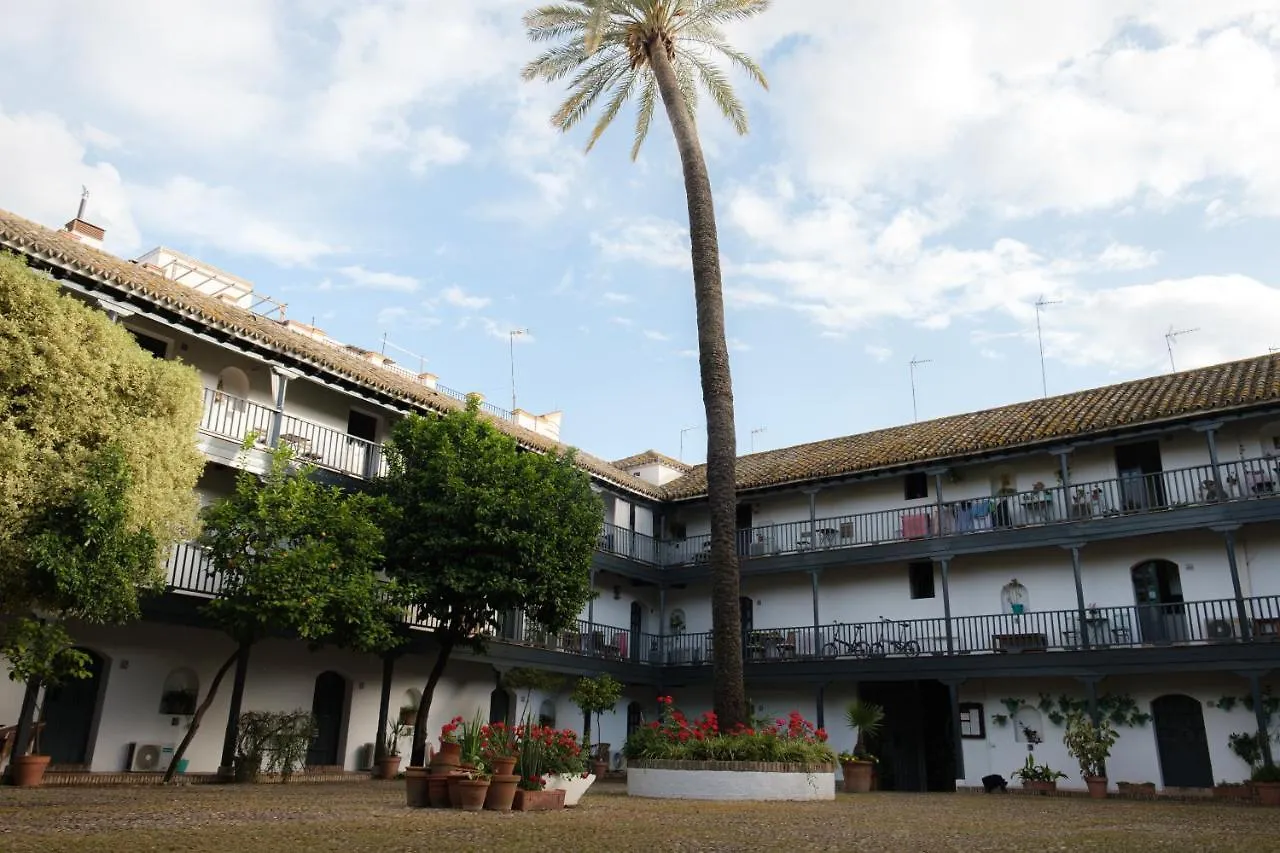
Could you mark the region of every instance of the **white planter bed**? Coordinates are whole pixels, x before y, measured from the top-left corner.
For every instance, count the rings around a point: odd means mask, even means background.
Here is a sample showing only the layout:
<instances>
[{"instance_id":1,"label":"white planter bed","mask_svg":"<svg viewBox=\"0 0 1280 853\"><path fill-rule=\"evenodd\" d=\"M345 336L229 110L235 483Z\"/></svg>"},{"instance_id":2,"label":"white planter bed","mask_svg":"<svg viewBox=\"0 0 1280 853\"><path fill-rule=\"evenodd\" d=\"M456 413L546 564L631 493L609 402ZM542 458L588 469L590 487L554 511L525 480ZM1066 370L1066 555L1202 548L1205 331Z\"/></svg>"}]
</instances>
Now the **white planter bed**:
<instances>
[{"instance_id":1,"label":"white planter bed","mask_svg":"<svg viewBox=\"0 0 1280 853\"><path fill-rule=\"evenodd\" d=\"M810 765L746 762L641 761L628 763L627 784L628 795L637 797L728 801L776 800L793 801L835 800L835 767L831 765Z\"/></svg>"},{"instance_id":2,"label":"white planter bed","mask_svg":"<svg viewBox=\"0 0 1280 853\"><path fill-rule=\"evenodd\" d=\"M585 777L579 776L563 776L556 774L548 774L544 790L565 789L565 807L575 807L582 797L591 786L597 777L593 774L589 774Z\"/></svg>"}]
</instances>

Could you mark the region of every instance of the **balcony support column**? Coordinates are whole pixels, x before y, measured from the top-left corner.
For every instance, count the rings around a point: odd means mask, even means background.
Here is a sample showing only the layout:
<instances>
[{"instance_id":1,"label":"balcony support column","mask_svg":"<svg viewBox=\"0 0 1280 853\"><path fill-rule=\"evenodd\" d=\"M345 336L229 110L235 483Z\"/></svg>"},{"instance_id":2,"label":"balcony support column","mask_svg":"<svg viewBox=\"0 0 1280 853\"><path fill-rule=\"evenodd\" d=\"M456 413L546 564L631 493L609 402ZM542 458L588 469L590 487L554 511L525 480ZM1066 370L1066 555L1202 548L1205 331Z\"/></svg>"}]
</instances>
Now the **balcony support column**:
<instances>
[{"instance_id":1,"label":"balcony support column","mask_svg":"<svg viewBox=\"0 0 1280 853\"><path fill-rule=\"evenodd\" d=\"M667 640L666 631L667 626L666 615L666 586L659 586L658 624L653 634L658 639L659 651L659 662L665 665L667 659L666 638Z\"/></svg>"},{"instance_id":2,"label":"balcony support column","mask_svg":"<svg viewBox=\"0 0 1280 853\"><path fill-rule=\"evenodd\" d=\"M937 559L940 569L944 614L946 645L946 651L949 656L954 654L954 640L952 614L949 593L949 568L952 557L944 556Z\"/></svg>"},{"instance_id":3,"label":"balcony support column","mask_svg":"<svg viewBox=\"0 0 1280 853\"><path fill-rule=\"evenodd\" d=\"M1268 767L1273 766L1274 762L1273 754L1268 727L1268 715L1264 706L1264 697L1261 687L1261 680L1259 671L1248 671L1247 676L1249 681L1257 728L1257 735L1260 743L1264 765Z\"/></svg>"},{"instance_id":4,"label":"balcony support column","mask_svg":"<svg viewBox=\"0 0 1280 853\"><path fill-rule=\"evenodd\" d=\"M1239 528L1238 524L1210 528L1223 535L1236 609L1236 614L1242 640L1249 641L1252 636L1252 627L1249 620L1249 613L1244 598L1236 552L1236 542L1235 533Z\"/></svg>"},{"instance_id":5,"label":"balcony support column","mask_svg":"<svg viewBox=\"0 0 1280 853\"><path fill-rule=\"evenodd\" d=\"M382 672L380 689L379 704L378 726L375 738L375 761L380 760L386 756L386 746L389 718L389 708L396 653L387 653L382 656Z\"/></svg>"},{"instance_id":6,"label":"balcony support column","mask_svg":"<svg viewBox=\"0 0 1280 853\"><path fill-rule=\"evenodd\" d=\"M1059 477L1062 483L1064 520L1069 521L1073 520L1072 511L1074 505L1071 492L1072 486L1071 482L1069 458L1072 451L1071 447L1057 451L1059 466Z\"/></svg>"},{"instance_id":7,"label":"balcony support column","mask_svg":"<svg viewBox=\"0 0 1280 853\"><path fill-rule=\"evenodd\" d=\"M826 683L822 683L817 687L815 703L815 727L819 729L825 728L825 695Z\"/></svg>"},{"instance_id":8,"label":"balcony support column","mask_svg":"<svg viewBox=\"0 0 1280 853\"><path fill-rule=\"evenodd\" d=\"M299 377L297 373L280 367L272 366L270 370L270 377L274 411L267 440L268 446L273 449L278 446L283 426L284 408L288 383L290 379Z\"/></svg>"},{"instance_id":9,"label":"balcony support column","mask_svg":"<svg viewBox=\"0 0 1280 853\"><path fill-rule=\"evenodd\" d=\"M1082 649L1089 650L1091 642L1086 615L1086 608L1083 590L1080 549L1087 543L1080 542L1062 546L1070 551L1072 563L1073 577L1076 595L1079 642Z\"/></svg>"},{"instance_id":10,"label":"balcony support column","mask_svg":"<svg viewBox=\"0 0 1280 853\"><path fill-rule=\"evenodd\" d=\"M951 726L953 734L955 768L954 773L956 779L963 779L965 775L965 768L960 711L959 692L959 686L963 683L963 679L949 679L944 682L948 691L951 721Z\"/></svg>"},{"instance_id":11,"label":"balcony support column","mask_svg":"<svg viewBox=\"0 0 1280 853\"><path fill-rule=\"evenodd\" d=\"M808 497L809 513L809 547L816 550L817 544L817 512L816 499L819 489L815 488L803 490Z\"/></svg>"},{"instance_id":12,"label":"balcony support column","mask_svg":"<svg viewBox=\"0 0 1280 853\"><path fill-rule=\"evenodd\" d=\"M1196 426L1193 430L1204 432L1215 483L1217 487L1213 497L1213 501L1220 501L1226 498L1225 485L1222 476L1216 440L1216 433L1223 425L1220 421L1214 423Z\"/></svg>"},{"instance_id":13,"label":"balcony support column","mask_svg":"<svg viewBox=\"0 0 1280 853\"><path fill-rule=\"evenodd\" d=\"M594 561L590 571L590 584L591 594L588 600L588 607L587 620L589 624L594 624L594 603L596 596L597 569L595 568Z\"/></svg>"},{"instance_id":14,"label":"balcony support column","mask_svg":"<svg viewBox=\"0 0 1280 853\"><path fill-rule=\"evenodd\" d=\"M931 534L935 537L943 536L943 499L942 476L949 469L939 468L926 470L926 474L931 475L933 480L935 496L935 524Z\"/></svg>"},{"instance_id":15,"label":"balcony support column","mask_svg":"<svg viewBox=\"0 0 1280 853\"><path fill-rule=\"evenodd\" d=\"M812 652L813 657L817 658L821 652L821 648L819 594L820 569L815 569L810 572L811 576L812 602L813 629Z\"/></svg>"}]
</instances>

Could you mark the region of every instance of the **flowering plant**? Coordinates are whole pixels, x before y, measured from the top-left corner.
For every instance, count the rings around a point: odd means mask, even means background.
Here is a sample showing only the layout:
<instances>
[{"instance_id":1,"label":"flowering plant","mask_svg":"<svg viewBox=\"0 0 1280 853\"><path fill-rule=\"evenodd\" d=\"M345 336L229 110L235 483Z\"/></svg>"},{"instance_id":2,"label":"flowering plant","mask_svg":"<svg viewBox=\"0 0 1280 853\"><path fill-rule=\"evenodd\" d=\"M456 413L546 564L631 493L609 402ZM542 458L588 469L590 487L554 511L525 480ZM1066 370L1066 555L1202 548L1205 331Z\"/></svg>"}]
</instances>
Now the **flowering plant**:
<instances>
[{"instance_id":1,"label":"flowering plant","mask_svg":"<svg viewBox=\"0 0 1280 853\"><path fill-rule=\"evenodd\" d=\"M628 739L625 750L628 759L704 760L809 763L832 763L836 756L828 744L826 731L813 725L795 710L787 717L748 725L740 723L728 731L721 731L716 714L709 711L692 720L676 707L672 696L660 696L658 701L662 707L661 718L637 729Z\"/></svg>"},{"instance_id":2,"label":"flowering plant","mask_svg":"<svg viewBox=\"0 0 1280 853\"><path fill-rule=\"evenodd\" d=\"M505 759L518 758L519 750L518 729L512 729L506 726L505 722L499 721L481 727L481 754L487 763L497 759Z\"/></svg>"},{"instance_id":3,"label":"flowering plant","mask_svg":"<svg viewBox=\"0 0 1280 853\"><path fill-rule=\"evenodd\" d=\"M441 744L450 743L457 743L459 738L458 731L463 726L463 718L460 716L455 716L451 721L442 726L439 738Z\"/></svg>"},{"instance_id":4,"label":"flowering plant","mask_svg":"<svg viewBox=\"0 0 1280 853\"><path fill-rule=\"evenodd\" d=\"M878 757L865 752L857 753L845 751L838 754L838 760L842 763L854 761L858 761L878 763Z\"/></svg>"}]
</instances>

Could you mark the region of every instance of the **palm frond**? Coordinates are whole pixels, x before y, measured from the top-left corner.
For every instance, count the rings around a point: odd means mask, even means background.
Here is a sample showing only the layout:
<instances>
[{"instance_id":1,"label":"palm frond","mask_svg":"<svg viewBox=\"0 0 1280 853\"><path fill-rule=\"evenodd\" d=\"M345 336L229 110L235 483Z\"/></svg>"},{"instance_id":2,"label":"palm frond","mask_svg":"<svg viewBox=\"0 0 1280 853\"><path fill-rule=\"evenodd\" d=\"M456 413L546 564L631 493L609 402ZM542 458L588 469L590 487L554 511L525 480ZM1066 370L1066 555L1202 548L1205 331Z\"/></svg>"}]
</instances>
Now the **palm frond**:
<instances>
[{"instance_id":1,"label":"palm frond","mask_svg":"<svg viewBox=\"0 0 1280 853\"><path fill-rule=\"evenodd\" d=\"M656 80L652 72L646 69L645 76L645 82L639 97L637 109L637 118L633 146L631 152L631 160L635 161L648 134L651 124L658 96Z\"/></svg>"},{"instance_id":2,"label":"palm frond","mask_svg":"<svg viewBox=\"0 0 1280 853\"><path fill-rule=\"evenodd\" d=\"M696 74L702 89L706 91L719 108L722 114L729 120L740 135L748 133L749 125L744 107L737 97L727 76L721 68L690 51L683 50L677 55L681 66L686 65Z\"/></svg>"},{"instance_id":3,"label":"palm frond","mask_svg":"<svg viewBox=\"0 0 1280 853\"><path fill-rule=\"evenodd\" d=\"M539 78L552 82L559 80L576 70L586 59L579 40L568 44L552 47L527 64L522 70L521 77L527 81Z\"/></svg>"},{"instance_id":4,"label":"palm frond","mask_svg":"<svg viewBox=\"0 0 1280 853\"><path fill-rule=\"evenodd\" d=\"M571 85L572 93L553 116L552 123L562 131L567 131L577 124L603 95L611 90L626 74L630 73L630 66L625 57L600 54L598 62L581 73Z\"/></svg>"},{"instance_id":5,"label":"palm frond","mask_svg":"<svg viewBox=\"0 0 1280 853\"><path fill-rule=\"evenodd\" d=\"M763 88L769 90L769 85L767 79L759 65L745 53L733 47L719 35L712 37L687 37L688 41L703 45L712 51L721 54L729 60L732 66L744 72Z\"/></svg>"},{"instance_id":6,"label":"palm frond","mask_svg":"<svg viewBox=\"0 0 1280 853\"><path fill-rule=\"evenodd\" d=\"M564 38L584 29L587 21L587 9L584 3L579 2L571 4L553 4L537 8L525 14L522 21L530 40L537 42Z\"/></svg>"},{"instance_id":7,"label":"palm frond","mask_svg":"<svg viewBox=\"0 0 1280 853\"><path fill-rule=\"evenodd\" d=\"M590 136L585 149L585 153L589 153L602 135L615 118L630 96L638 76L636 70L628 69L626 75L619 81L615 85L614 95L605 107Z\"/></svg>"},{"instance_id":8,"label":"palm frond","mask_svg":"<svg viewBox=\"0 0 1280 853\"><path fill-rule=\"evenodd\" d=\"M588 14L584 34L584 49L588 55L593 54L600 48L607 25L611 22L617 4L608 0L588 0Z\"/></svg>"}]
</instances>

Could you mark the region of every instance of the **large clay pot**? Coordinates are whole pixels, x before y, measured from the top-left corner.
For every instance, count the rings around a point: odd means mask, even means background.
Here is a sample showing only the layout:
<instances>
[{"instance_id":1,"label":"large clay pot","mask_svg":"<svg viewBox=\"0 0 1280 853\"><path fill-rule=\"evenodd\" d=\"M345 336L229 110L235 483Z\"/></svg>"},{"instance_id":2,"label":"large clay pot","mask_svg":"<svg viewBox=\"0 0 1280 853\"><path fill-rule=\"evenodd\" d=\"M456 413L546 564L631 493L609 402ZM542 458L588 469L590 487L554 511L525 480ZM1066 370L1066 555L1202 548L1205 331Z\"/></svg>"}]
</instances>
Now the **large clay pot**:
<instances>
[{"instance_id":1,"label":"large clay pot","mask_svg":"<svg viewBox=\"0 0 1280 853\"><path fill-rule=\"evenodd\" d=\"M410 766L405 770L406 784L406 805L411 808L425 808L429 806L428 790L429 770L424 767L416 767Z\"/></svg>"},{"instance_id":2,"label":"large clay pot","mask_svg":"<svg viewBox=\"0 0 1280 853\"><path fill-rule=\"evenodd\" d=\"M375 771L375 778L386 780L391 780L395 778L399 771L399 767L401 762L401 756L385 756L379 759Z\"/></svg>"},{"instance_id":3,"label":"large clay pot","mask_svg":"<svg viewBox=\"0 0 1280 853\"><path fill-rule=\"evenodd\" d=\"M490 779L474 779L461 778L456 785L459 792L459 809L467 811L479 811L483 809L490 786Z\"/></svg>"},{"instance_id":4,"label":"large clay pot","mask_svg":"<svg viewBox=\"0 0 1280 853\"><path fill-rule=\"evenodd\" d=\"M484 809L498 811L511 811L519 782L521 777L517 775L494 775L491 779L484 803Z\"/></svg>"},{"instance_id":5,"label":"large clay pot","mask_svg":"<svg viewBox=\"0 0 1280 853\"><path fill-rule=\"evenodd\" d=\"M13 784L19 787L33 787L40 786L46 769L50 761L50 755L25 755L23 756L15 756L11 759Z\"/></svg>"},{"instance_id":6,"label":"large clay pot","mask_svg":"<svg viewBox=\"0 0 1280 853\"><path fill-rule=\"evenodd\" d=\"M1024 780L1022 783L1023 788L1035 794L1046 795L1057 791L1057 781L1030 781Z\"/></svg>"},{"instance_id":7,"label":"large clay pot","mask_svg":"<svg viewBox=\"0 0 1280 853\"><path fill-rule=\"evenodd\" d=\"M1280 806L1280 783L1274 782L1253 782L1252 786L1256 794L1259 804L1266 806Z\"/></svg>"},{"instance_id":8,"label":"large clay pot","mask_svg":"<svg viewBox=\"0 0 1280 853\"><path fill-rule=\"evenodd\" d=\"M1107 798L1107 793L1108 779L1104 776L1090 776L1085 778L1090 797L1099 799L1103 799Z\"/></svg>"},{"instance_id":9,"label":"large clay pot","mask_svg":"<svg viewBox=\"0 0 1280 853\"><path fill-rule=\"evenodd\" d=\"M448 808L457 809L461 808L460 790L459 786L460 782L466 779L465 774L460 771L452 771L447 778L448 792Z\"/></svg>"},{"instance_id":10,"label":"large clay pot","mask_svg":"<svg viewBox=\"0 0 1280 853\"><path fill-rule=\"evenodd\" d=\"M457 765L461 762L461 744L454 742L442 742L440 749L433 760L438 763Z\"/></svg>"},{"instance_id":11,"label":"large clay pot","mask_svg":"<svg viewBox=\"0 0 1280 853\"><path fill-rule=\"evenodd\" d=\"M521 789L517 791L513 804L514 809L520 811L530 811L555 810L563 808L565 791L561 789L553 791L530 791Z\"/></svg>"},{"instance_id":12,"label":"large clay pot","mask_svg":"<svg viewBox=\"0 0 1280 853\"><path fill-rule=\"evenodd\" d=\"M497 758L493 759L493 776L508 776L513 773L517 759L513 757L511 758Z\"/></svg>"},{"instance_id":13,"label":"large clay pot","mask_svg":"<svg viewBox=\"0 0 1280 853\"><path fill-rule=\"evenodd\" d=\"M428 804L430 808L449 808L448 782L449 774L445 773L433 773L428 780Z\"/></svg>"},{"instance_id":14,"label":"large clay pot","mask_svg":"<svg viewBox=\"0 0 1280 853\"><path fill-rule=\"evenodd\" d=\"M875 763L870 761L853 760L842 762L842 768L844 783L844 791L848 793L866 793L871 790L872 772Z\"/></svg>"}]
</instances>

